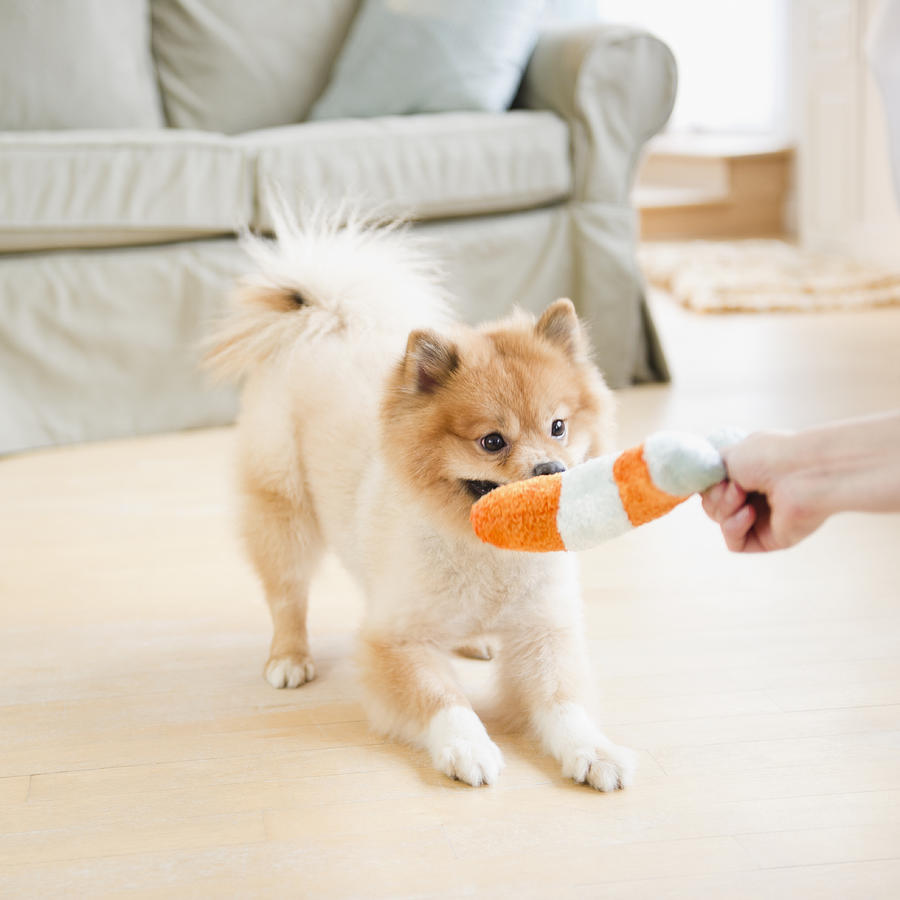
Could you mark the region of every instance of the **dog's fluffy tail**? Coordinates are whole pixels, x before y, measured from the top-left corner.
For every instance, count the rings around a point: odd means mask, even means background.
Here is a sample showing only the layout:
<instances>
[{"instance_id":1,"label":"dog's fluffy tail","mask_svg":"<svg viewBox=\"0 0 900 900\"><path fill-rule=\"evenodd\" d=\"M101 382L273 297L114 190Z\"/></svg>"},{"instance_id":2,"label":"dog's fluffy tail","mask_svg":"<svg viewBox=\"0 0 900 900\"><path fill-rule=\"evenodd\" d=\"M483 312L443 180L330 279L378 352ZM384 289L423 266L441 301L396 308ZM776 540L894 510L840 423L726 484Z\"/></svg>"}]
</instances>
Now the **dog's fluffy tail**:
<instances>
[{"instance_id":1,"label":"dog's fluffy tail","mask_svg":"<svg viewBox=\"0 0 900 900\"><path fill-rule=\"evenodd\" d=\"M419 241L410 234L401 221L380 219L341 207L332 211L308 210L295 217L283 199L276 197L272 203L276 239L267 239L245 233L240 240L255 269L243 279L234 293L232 308L205 342L204 365L220 380L236 380L263 364L277 361L300 344L336 336L386 330L403 335L418 327L439 327L450 318L438 268L426 256Z\"/></svg>"}]
</instances>

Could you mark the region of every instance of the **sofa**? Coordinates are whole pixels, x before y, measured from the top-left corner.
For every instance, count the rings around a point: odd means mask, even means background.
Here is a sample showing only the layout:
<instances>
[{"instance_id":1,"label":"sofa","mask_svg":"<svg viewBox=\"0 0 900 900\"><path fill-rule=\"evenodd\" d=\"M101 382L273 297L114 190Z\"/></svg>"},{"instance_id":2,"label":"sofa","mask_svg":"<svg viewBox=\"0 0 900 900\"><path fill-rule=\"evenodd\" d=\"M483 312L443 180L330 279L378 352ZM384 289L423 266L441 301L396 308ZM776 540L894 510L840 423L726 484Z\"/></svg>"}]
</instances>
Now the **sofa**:
<instances>
[{"instance_id":1,"label":"sofa","mask_svg":"<svg viewBox=\"0 0 900 900\"><path fill-rule=\"evenodd\" d=\"M237 409L234 389L212 386L198 365L200 342L247 263L237 238L242 231L269 232L268 198L276 187L292 202L329 204L356 199L408 215L439 258L462 317L473 322L499 316L515 305L537 312L557 296L570 296L590 327L597 360L612 387L668 377L635 260L636 217L628 197L642 145L665 124L675 97L675 66L666 45L639 29L597 24L541 31L528 55L512 108L310 119L358 13L354 0L8 0L0 42L0 429L0 452L230 423ZM53 5L43 21L35 10Z\"/></svg>"}]
</instances>

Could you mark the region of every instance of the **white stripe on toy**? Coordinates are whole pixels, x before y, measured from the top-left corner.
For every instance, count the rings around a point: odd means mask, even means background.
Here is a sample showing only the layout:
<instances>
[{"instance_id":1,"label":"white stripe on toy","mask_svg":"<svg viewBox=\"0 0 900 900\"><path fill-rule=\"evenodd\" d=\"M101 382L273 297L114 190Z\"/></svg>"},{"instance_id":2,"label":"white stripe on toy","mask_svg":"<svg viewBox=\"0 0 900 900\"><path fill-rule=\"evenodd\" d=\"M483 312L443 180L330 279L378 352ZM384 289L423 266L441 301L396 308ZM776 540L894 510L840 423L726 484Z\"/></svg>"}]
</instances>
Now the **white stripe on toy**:
<instances>
[{"instance_id":1,"label":"white stripe on toy","mask_svg":"<svg viewBox=\"0 0 900 900\"><path fill-rule=\"evenodd\" d=\"M619 488L613 477L614 456L604 456L589 461L566 472L563 476L556 522L559 534L567 550L582 550L631 530L632 526L622 504Z\"/></svg>"}]
</instances>

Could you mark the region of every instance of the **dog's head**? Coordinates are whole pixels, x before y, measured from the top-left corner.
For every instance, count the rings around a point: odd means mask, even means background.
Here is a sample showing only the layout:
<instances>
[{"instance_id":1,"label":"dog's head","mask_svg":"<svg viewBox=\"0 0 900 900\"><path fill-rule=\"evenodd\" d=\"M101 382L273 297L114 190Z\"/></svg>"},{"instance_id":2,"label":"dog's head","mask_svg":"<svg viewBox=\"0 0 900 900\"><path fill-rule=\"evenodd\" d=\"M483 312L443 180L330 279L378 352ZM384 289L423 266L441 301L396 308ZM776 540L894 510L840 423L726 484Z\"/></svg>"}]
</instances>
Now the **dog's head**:
<instances>
[{"instance_id":1,"label":"dog's head","mask_svg":"<svg viewBox=\"0 0 900 900\"><path fill-rule=\"evenodd\" d=\"M522 314L478 329L461 328L448 335L418 330L409 335L406 353L391 378L382 411L382 437L386 460L441 521L459 532L470 534L469 511L473 502L498 485L566 469L606 450L612 436L613 397L589 357L587 340L570 301L558 299L537 321Z\"/></svg>"}]
</instances>

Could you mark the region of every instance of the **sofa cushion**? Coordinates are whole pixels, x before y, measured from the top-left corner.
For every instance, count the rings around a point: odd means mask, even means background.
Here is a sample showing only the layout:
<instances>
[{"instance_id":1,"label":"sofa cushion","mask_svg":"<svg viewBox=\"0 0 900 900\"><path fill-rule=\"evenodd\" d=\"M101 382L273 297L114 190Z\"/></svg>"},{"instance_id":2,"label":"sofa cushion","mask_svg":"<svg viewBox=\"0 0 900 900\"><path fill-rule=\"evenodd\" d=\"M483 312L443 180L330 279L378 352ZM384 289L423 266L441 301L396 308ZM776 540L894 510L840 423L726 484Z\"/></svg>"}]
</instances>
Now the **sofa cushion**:
<instances>
[{"instance_id":1,"label":"sofa cushion","mask_svg":"<svg viewBox=\"0 0 900 900\"><path fill-rule=\"evenodd\" d=\"M252 162L223 135L161 130L125 132L45 132L0 134L0 252L65 247L110 246L172 240L233 232L237 226L248 225L253 207Z\"/></svg>"},{"instance_id":2,"label":"sofa cushion","mask_svg":"<svg viewBox=\"0 0 900 900\"><path fill-rule=\"evenodd\" d=\"M66 129L71 128L159 128L164 124L150 49L149 9L147 0L4 0L0 17L0 130Z\"/></svg>"},{"instance_id":3,"label":"sofa cushion","mask_svg":"<svg viewBox=\"0 0 900 900\"><path fill-rule=\"evenodd\" d=\"M385 213L402 213L420 219L516 210L561 200L570 194L572 176L569 160L569 132L562 120L548 112L517 111L509 113L457 113L320 122L251 133L240 138L257 154L257 197L263 201L255 219L256 227L269 231L273 225L264 201L275 187L292 203L315 202L335 203L349 199Z\"/></svg>"},{"instance_id":4,"label":"sofa cushion","mask_svg":"<svg viewBox=\"0 0 900 900\"><path fill-rule=\"evenodd\" d=\"M532 49L536 43L543 14L544 0L456 0L452 3L423 0L365 0L335 65L328 87L310 112L310 119L323 119L462 110L501 111L508 107L513 98Z\"/></svg>"},{"instance_id":5,"label":"sofa cushion","mask_svg":"<svg viewBox=\"0 0 900 900\"><path fill-rule=\"evenodd\" d=\"M233 133L301 121L324 86L333 60L342 42L356 8L356 0L152 0L152 42L167 119L171 126Z\"/></svg>"}]
</instances>

